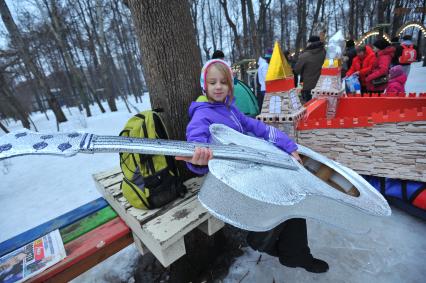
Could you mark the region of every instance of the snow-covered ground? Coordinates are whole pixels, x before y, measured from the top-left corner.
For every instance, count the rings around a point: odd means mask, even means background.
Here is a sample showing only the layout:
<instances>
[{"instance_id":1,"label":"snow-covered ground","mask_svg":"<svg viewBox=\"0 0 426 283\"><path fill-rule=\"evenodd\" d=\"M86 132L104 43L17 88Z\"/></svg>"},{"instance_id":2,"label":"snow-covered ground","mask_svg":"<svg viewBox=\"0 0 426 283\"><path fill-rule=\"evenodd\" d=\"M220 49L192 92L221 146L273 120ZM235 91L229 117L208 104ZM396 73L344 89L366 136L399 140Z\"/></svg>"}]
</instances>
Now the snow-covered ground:
<instances>
[{"instance_id":1,"label":"snow-covered ground","mask_svg":"<svg viewBox=\"0 0 426 283\"><path fill-rule=\"evenodd\" d=\"M329 273L318 275L312 274L300 269L292 269L281 266L275 258L262 253L262 259L257 263L260 254L247 248L244 255L238 258L231 268L226 282L265 282L310 282L314 281L329 282L414 282L420 282L426 272L425 260L426 256L426 223L394 209L392 217L377 221L369 234L363 235L356 235L314 222L308 222L310 244L313 254L328 261L330 265ZM26 156L0 161L0 242L5 240L63 214L99 197L92 178L92 174L118 166L117 154L89 155L79 154L72 158L45 156ZM63 109L69 121L61 125L61 131L81 131L115 135L119 133L128 118L136 112L129 113L122 101L118 101L119 112L101 114L97 108L93 106L93 117L87 118L75 109ZM135 247L132 245L125 249L75 279L74 282L131 282L133 277L132 271L139 255ZM422 68L420 63L414 63L406 87L406 92L426 92L426 68ZM43 114L38 113L31 116L39 131L55 133L56 127L53 114L49 112L50 122ZM145 95L142 103L135 103L133 98L129 101L141 111L150 108L149 97ZM22 126L18 123L7 125L10 130L19 130Z\"/></svg>"}]
</instances>

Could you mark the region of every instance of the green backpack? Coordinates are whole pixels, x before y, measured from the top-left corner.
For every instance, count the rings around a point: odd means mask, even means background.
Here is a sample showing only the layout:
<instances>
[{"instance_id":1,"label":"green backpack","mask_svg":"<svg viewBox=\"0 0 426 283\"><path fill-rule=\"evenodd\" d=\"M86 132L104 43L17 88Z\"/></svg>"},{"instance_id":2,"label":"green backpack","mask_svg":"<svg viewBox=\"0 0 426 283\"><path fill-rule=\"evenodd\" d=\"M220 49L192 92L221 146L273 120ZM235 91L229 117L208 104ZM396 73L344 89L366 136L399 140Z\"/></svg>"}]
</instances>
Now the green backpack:
<instances>
[{"instance_id":1,"label":"green backpack","mask_svg":"<svg viewBox=\"0 0 426 283\"><path fill-rule=\"evenodd\" d=\"M185 196L186 188L182 183L176 165L175 160L172 156L156 155L145 155L134 153L120 153L120 165L124 176L121 185L121 189L124 196L131 205L137 208L144 209L152 209L160 207L179 197ZM163 122L157 112L153 111L144 111L134 116L128 120L123 130L121 131L120 136L143 138L168 139L169 137Z\"/></svg>"}]
</instances>

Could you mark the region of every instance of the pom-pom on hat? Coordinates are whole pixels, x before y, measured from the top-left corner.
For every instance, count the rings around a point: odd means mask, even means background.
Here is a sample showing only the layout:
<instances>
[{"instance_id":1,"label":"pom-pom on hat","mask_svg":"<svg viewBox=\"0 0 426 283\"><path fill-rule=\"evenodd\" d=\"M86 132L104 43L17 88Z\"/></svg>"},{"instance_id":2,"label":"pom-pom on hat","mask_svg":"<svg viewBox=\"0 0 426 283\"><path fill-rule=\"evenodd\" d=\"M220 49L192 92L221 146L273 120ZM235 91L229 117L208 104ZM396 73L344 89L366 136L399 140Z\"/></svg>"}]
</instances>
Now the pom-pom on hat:
<instances>
[{"instance_id":1,"label":"pom-pom on hat","mask_svg":"<svg viewBox=\"0 0 426 283\"><path fill-rule=\"evenodd\" d=\"M231 74L231 81L233 81L232 79L233 73L231 67L224 61L220 59L211 59L205 63L201 71L200 80L200 84L204 95L206 94L207 86L206 78L208 69L212 64L217 63L223 64L228 69L230 74Z\"/></svg>"}]
</instances>

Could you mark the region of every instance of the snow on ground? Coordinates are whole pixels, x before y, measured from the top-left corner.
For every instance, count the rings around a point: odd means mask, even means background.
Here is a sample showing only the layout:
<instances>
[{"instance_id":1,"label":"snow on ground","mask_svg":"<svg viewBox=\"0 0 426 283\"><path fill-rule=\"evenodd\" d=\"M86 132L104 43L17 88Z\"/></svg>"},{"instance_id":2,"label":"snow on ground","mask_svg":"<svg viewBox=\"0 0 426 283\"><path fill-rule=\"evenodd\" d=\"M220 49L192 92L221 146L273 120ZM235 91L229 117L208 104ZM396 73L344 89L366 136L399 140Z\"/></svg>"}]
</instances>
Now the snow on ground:
<instances>
[{"instance_id":1,"label":"snow on ground","mask_svg":"<svg viewBox=\"0 0 426 283\"><path fill-rule=\"evenodd\" d=\"M287 268L280 265L277 259L263 253L260 263L256 264L260 254L247 247L245 253L231 266L226 282L264 282L311 282L315 281L326 282L411 282L420 282L422 274L426 273L424 262L426 256L425 223L393 208L393 215L388 218L380 219L374 224L370 233L365 235L356 235L324 225L309 221L308 225L310 244L313 254L328 261L331 265L328 273L319 275L306 272L300 268L296 269ZM101 196L96 189L91 175L118 166L119 162L116 154L103 154L91 155L79 154L71 158L44 156L26 156L0 161L0 242L10 238L78 207ZM128 118L136 112L130 114L121 99L118 103L119 111L114 113L108 112L103 114L93 105L93 117L86 118L75 108L63 110L70 121L60 125L62 131L72 131L76 130L101 134L118 134ZM139 255L135 247L131 245L75 279L73 282L104 282L133 281L132 271ZM426 92L426 68L421 67L421 63L413 63L406 87L406 92ZM49 112L50 122L40 112L31 116L39 131L44 132L56 132L56 127L53 114ZM141 111L150 108L149 97L145 94L142 104L136 104L132 98L131 102ZM22 128L20 123L7 126L11 130L18 130Z\"/></svg>"},{"instance_id":2,"label":"snow on ground","mask_svg":"<svg viewBox=\"0 0 426 283\"><path fill-rule=\"evenodd\" d=\"M92 178L92 174L113 168L119 165L117 154L78 154L71 158L67 158L56 156L23 156L0 161L1 176L0 189L0 242L3 241L85 204L90 201L100 197ZM107 112L102 115L97 107L92 106L93 116L89 118L80 113L77 108L64 109L68 122L60 124L60 130L64 132L81 131L101 134L118 135L128 118L137 112L132 109L133 113L128 112L122 100L117 101L118 112ZM37 113L31 116L39 132L56 132L56 126L53 113L48 111L49 122L42 113ZM142 104L136 104L132 99L131 103L140 110L149 109L150 105L148 95L144 95ZM9 126L9 130L14 131L21 128L17 124ZM103 106L108 109L107 105Z\"/></svg>"}]
</instances>

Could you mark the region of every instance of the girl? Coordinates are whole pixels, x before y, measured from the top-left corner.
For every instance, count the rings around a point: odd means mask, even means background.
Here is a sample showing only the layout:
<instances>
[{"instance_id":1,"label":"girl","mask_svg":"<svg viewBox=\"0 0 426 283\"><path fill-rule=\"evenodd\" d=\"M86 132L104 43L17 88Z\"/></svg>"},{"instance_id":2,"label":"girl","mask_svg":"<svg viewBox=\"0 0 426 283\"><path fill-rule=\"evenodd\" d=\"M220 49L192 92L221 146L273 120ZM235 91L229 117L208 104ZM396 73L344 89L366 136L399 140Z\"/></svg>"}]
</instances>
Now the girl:
<instances>
[{"instance_id":1,"label":"girl","mask_svg":"<svg viewBox=\"0 0 426 283\"><path fill-rule=\"evenodd\" d=\"M204 96L199 97L196 102L192 103L189 110L191 120L187 127L187 140L194 142L211 142L211 136L209 130L209 126L214 123L224 124L244 134L249 133L273 143L279 148L292 155L297 161L302 162L297 152L297 145L284 133L255 119L247 117L234 106L232 70L223 60L214 59L206 62L202 69L200 81ZM280 263L290 267L302 267L311 272L321 273L328 271L328 264L322 260L316 259L311 255L307 240L306 219L297 218L288 220L272 230L267 232L249 232L248 241L253 248L279 257ZM208 171L207 162L212 158L214 153L209 148L196 148L192 157L176 157L176 159L187 161L188 168L195 173L205 175Z\"/></svg>"},{"instance_id":2,"label":"girl","mask_svg":"<svg viewBox=\"0 0 426 283\"><path fill-rule=\"evenodd\" d=\"M405 91L405 84L407 80L407 76L402 66L400 65L396 65L391 68L389 72L389 82L387 88L385 92L388 93L404 93Z\"/></svg>"}]
</instances>

